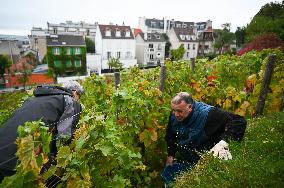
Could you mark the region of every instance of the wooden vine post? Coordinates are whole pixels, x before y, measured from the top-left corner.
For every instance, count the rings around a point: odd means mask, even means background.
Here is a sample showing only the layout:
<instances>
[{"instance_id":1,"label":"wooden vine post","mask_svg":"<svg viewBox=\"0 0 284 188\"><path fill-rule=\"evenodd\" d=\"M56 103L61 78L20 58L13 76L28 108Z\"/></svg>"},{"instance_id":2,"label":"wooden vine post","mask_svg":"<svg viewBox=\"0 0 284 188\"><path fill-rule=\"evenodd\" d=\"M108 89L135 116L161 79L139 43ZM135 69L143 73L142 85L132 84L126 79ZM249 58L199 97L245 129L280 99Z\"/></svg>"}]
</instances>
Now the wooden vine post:
<instances>
[{"instance_id":1,"label":"wooden vine post","mask_svg":"<svg viewBox=\"0 0 284 188\"><path fill-rule=\"evenodd\" d=\"M270 54L268 58L268 63L267 63L264 75L258 100L256 108L256 114L254 115L258 116L263 114L264 107L267 94L269 90L269 85L271 81L274 68L276 59L276 55L274 54Z\"/></svg>"}]
</instances>

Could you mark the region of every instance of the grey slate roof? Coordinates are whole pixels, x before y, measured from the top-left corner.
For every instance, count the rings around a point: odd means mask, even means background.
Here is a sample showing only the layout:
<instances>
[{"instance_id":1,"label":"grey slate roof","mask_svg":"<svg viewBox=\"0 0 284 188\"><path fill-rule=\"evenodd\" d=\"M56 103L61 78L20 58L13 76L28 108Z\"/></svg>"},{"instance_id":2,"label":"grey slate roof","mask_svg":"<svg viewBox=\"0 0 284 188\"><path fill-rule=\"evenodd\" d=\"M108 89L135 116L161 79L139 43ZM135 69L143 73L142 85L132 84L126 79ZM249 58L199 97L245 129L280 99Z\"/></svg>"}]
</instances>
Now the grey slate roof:
<instances>
[{"instance_id":1,"label":"grey slate roof","mask_svg":"<svg viewBox=\"0 0 284 188\"><path fill-rule=\"evenodd\" d=\"M144 35L145 35L144 33L140 33L137 35L140 35L145 42L166 42L166 40L162 34L158 33L147 33L147 40L144 39Z\"/></svg>"},{"instance_id":2,"label":"grey slate roof","mask_svg":"<svg viewBox=\"0 0 284 188\"><path fill-rule=\"evenodd\" d=\"M83 36L75 35L49 35L51 36L46 36L46 42L47 46L86 46Z\"/></svg>"},{"instance_id":3,"label":"grey slate roof","mask_svg":"<svg viewBox=\"0 0 284 188\"><path fill-rule=\"evenodd\" d=\"M33 71L33 73L47 73L48 71L48 65L47 64L44 64L40 65L36 66L36 67Z\"/></svg>"},{"instance_id":4,"label":"grey slate roof","mask_svg":"<svg viewBox=\"0 0 284 188\"><path fill-rule=\"evenodd\" d=\"M104 39L134 39L134 36L131 30L130 26L126 26L110 25L99 25L100 32L101 32L103 40ZM117 30L120 30L121 34L121 36L120 37L116 37L116 35L115 35ZM108 28L111 32L111 36L106 36L106 31ZM126 31L129 31L130 33L130 37L126 37Z\"/></svg>"},{"instance_id":5,"label":"grey slate roof","mask_svg":"<svg viewBox=\"0 0 284 188\"><path fill-rule=\"evenodd\" d=\"M164 20L152 19L146 19L145 21L145 25L151 28L162 29L164 28ZM155 24L155 26L152 26L151 22L154 22Z\"/></svg>"},{"instance_id":6,"label":"grey slate roof","mask_svg":"<svg viewBox=\"0 0 284 188\"><path fill-rule=\"evenodd\" d=\"M145 25L151 28L162 29L164 29L164 20L154 19L146 19L145 21ZM177 27L178 24L180 24L182 28L185 24L187 29L188 28L193 27L195 23L193 22L186 22L170 20L167 20L167 26L170 22L170 28ZM155 23L154 26L150 23ZM202 23L204 23L203 21ZM205 23L206 25L206 22Z\"/></svg>"},{"instance_id":7,"label":"grey slate roof","mask_svg":"<svg viewBox=\"0 0 284 188\"><path fill-rule=\"evenodd\" d=\"M186 35L184 36L188 35L192 35L195 36L194 31L193 33L193 28L173 28L174 31L176 35L179 40L180 41L187 42L192 41L196 41L198 40L187 39L186 36L184 40L183 41L180 37L180 35Z\"/></svg>"}]
</instances>

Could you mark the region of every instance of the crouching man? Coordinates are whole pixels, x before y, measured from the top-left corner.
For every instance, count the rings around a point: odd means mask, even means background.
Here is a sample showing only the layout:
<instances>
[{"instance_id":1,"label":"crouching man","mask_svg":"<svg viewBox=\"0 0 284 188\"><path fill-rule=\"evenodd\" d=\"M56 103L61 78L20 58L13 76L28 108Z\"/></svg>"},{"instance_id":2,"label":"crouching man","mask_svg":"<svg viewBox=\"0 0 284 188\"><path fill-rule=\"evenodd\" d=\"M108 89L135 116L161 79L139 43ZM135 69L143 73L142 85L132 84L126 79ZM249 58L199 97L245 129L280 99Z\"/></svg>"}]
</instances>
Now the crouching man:
<instances>
[{"instance_id":1,"label":"crouching man","mask_svg":"<svg viewBox=\"0 0 284 188\"><path fill-rule=\"evenodd\" d=\"M197 163L200 158L198 153L208 149L214 156L224 160L232 159L232 156L229 150L228 140L239 140L243 137L246 127L247 122L244 118L240 116L192 99L191 95L186 92L180 92L172 99L171 104L172 111L171 111L167 128L166 133L167 150L168 154L165 168L162 173L162 177L166 185L172 183L177 175L187 170L191 169L193 165ZM176 153L179 153L179 157L176 161Z\"/></svg>"}]
</instances>

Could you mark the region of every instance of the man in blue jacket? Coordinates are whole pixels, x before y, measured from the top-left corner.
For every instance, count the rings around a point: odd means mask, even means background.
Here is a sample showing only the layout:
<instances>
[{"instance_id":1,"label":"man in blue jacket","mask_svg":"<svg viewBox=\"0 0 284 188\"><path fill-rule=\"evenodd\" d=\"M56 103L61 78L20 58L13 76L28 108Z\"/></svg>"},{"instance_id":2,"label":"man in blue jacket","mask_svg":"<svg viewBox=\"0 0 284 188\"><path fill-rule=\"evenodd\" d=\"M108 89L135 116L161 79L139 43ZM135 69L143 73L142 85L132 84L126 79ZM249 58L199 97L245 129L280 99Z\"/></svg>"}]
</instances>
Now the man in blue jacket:
<instances>
[{"instance_id":1,"label":"man in blue jacket","mask_svg":"<svg viewBox=\"0 0 284 188\"><path fill-rule=\"evenodd\" d=\"M34 92L34 96L25 101L21 107L15 111L12 117L5 124L1 126L0 131L0 181L0 183L5 176L9 176L14 174L18 160L16 156L17 147L15 143L18 136L17 128L25 123L25 122L30 121L42 120L52 133L52 141L50 144L50 153L48 167L54 161L57 151L56 143L58 140L63 141L63 143L69 142L79 120L81 110L81 106L78 101L84 90L82 86L76 81L68 81L63 84L63 87L55 86L38 86Z\"/></svg>"},{"instance_id":2,"label":"man in blue jacket","mask_svg":"<svg viewBox=\"0 0 284 188\"><path fill-rule=\"evenodd\" d=\"M192 166L197 163L200 158L199 153L205 150L209 150L214 156L225 160L232 159L232 156L229 150L229 146L227 142L231 139L235 140L239 140L243 137L246 127L246 120L240 116L209 105L192 99L191 95L186 92L180 92L172 99L171 104L172 111L171 112L166 132L167 149L168 155L165 168L162 174L162 177L166 184L168 184L174 181L176 176L177 175L186 170L191 169ZM176 159L175 160L176 153L179 153L180 158L178 163L175 163Z\"/></svg>"}]
</instances>

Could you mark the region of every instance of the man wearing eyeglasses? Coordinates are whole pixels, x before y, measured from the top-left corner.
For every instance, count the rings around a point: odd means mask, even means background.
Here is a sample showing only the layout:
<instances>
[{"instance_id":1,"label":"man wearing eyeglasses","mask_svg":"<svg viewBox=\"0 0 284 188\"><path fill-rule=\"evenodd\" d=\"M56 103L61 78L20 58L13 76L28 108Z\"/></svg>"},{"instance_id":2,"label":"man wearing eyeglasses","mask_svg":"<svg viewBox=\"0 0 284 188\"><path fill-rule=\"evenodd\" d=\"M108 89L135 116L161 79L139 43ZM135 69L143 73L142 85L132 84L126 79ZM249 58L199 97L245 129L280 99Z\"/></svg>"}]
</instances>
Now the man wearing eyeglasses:
<instances>
[{"instance_id":1,"label":"man wearing eyeglasses","mask_svg":"<svg viewBox=\"0 0 284 188\"><path fill-rule=\"evenodd\" d=\"M162 177L166 184L168 184L174 181L176 176L182 172L191 169L192 166L197 163L200 158L199 153L205 150L209 150L214 156L224 160L232 159L232 156L229 150L229 146L227 142L231 139L235 140L239 140L243 137L246 127L246 120L240 116L192 99L191 95L186 92L180 92L172 99L171 104L172 111L171 112L166 132L167 149L168 155L165 168L162 174ZM180 156L177 159L176 156Z\"/></svg>"}]
</instances>

